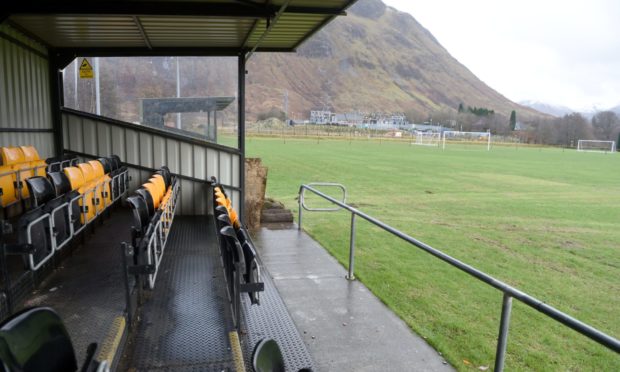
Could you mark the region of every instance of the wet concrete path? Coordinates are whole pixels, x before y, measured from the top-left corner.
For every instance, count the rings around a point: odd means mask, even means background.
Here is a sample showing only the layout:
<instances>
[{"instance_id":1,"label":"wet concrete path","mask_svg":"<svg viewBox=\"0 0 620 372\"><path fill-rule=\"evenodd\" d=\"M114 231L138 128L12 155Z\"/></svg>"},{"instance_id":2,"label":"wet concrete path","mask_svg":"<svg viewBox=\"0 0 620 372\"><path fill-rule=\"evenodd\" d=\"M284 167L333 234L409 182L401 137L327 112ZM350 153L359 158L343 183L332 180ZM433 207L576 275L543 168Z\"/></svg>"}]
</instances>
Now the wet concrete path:
<instances>
[{"instance_id":1,"label":"wet concrete path","mask_svg":"<svg viewBox=\"0 0 620 372\"><path fill-rule=\"evenodd\" d=\"M454 371L442 357L377 298L359 281L345 280L346 270L315 241L304 232L298 232L295 225L281 226L262 227L254 236L254 241L258 248L263 262L273 278L277 288L314 360L319 371Z\"/></svg>"}]
</instances>

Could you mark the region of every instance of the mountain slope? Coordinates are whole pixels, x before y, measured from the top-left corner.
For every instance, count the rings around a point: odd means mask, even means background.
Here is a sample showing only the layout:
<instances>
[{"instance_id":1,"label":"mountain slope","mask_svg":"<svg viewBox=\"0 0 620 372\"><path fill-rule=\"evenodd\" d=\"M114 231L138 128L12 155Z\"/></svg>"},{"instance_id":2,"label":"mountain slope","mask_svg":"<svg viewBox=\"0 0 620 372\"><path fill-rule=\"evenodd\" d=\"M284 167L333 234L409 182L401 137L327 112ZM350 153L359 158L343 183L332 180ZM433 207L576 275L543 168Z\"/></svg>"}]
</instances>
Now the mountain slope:
<instances>
[{"instance_id":1,"label":"mountain slope","mask_svg":"<svg viewBox=\"0 0 620 372\"><path fill-rule=\"evenodd\" d=\"M487 107L507 116L513 108L524 118L544 115L530 108L523 107L509 100L485 84L449 54L430 33L410 15L386 6L379 0L361 0L350 8L346 17L340 17L305 43L296 54L261 54L253 56L248 64L247 89L247 106L249 117L273 107L282 108L286 90L288 94L289 112L293 117L307 117L309 109L324 108L342 112L355 110L366 111L403 111L411 109L425 113L430 113L446 107L456 109L461 102L466 106Z\"/></svg>"},{"instance_id":2,"label":"mountain slope","mask_svg":"<svg viewBox=\"0 0 620 372\"><path fill-rule=\"evenodd\" d=\"M538 111L544 113L557 117L561 117L565 115L570 114L577 111L572 109L565 106L549 104L547 103L536 101L528 100L519 102L521 105L529 107Z\"/></svg>"}]
</instances>

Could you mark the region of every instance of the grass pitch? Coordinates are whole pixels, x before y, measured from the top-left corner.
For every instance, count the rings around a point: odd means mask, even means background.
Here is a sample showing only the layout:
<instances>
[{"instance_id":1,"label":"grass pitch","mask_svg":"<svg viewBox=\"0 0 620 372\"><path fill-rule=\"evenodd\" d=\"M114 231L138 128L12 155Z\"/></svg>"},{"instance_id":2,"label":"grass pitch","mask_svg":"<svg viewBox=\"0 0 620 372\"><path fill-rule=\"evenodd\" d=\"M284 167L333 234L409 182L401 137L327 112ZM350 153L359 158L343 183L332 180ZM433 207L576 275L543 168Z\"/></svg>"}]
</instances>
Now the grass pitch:
<instances>
[{"instance_id":1,"label":"grass pitch","mask_svg":"<svg viewBox=\"0 0 620 372\"><path fill-rule=\"evenodd\" d=\"M326 181L343 183L349 191L348 201L369 214L477 268L486 272L615 337L620 336L620 154L580 153L555 149L495 148L491 151L453 147L445 150L386 142L293 140L249 138L247 144L248 156L260 157L269 168L268 195L282 201L295 212L298 187L302 183ZM356 262L356 275L384 302L460 370L470 370L493 365L500 315L502 294L471 277L358 219ZM506 364L508 370L620 370L620 356L514 300ZM304 214L304 228L346 267L347 262L350 215L346 212ZM307 198L307 205L319 205L319 199Z\"/></svg>"}]
</instances>

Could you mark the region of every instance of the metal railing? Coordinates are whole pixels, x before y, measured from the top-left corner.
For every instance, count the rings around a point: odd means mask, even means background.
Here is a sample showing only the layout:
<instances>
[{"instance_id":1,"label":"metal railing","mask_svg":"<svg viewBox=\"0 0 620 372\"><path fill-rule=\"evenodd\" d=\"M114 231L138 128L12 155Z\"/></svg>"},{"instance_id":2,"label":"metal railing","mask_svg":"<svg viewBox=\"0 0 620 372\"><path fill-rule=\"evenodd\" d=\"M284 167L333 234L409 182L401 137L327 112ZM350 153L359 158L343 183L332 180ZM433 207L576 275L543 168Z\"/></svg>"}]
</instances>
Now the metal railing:
<instances>
[{"instance_id":1,"label":"metal railing","mask_svg":"<svg viewBox=\"0 0 620 372\"><path fill-rule=\"evenodd\" d=\"M176 211L180 192L180 182L175 179L174 183L171 187L170 196L165 205L161 207L162 211L157 220L154 226L153 231L150 237L146 237L148 240L146 254L148 265L152 265L154 268L152 273L148 274L148 284L150 289L153 290L160 265L164 252Z\"/></svg>"},{"instance_id":2,"label":"metal railing","mask_svg":"<svg viewBox=\"0 0 620 372\"><path fill-rule=\"evenodd\" d=\"M504 371L504 366L508 334L513 298L540 312L566 326L580 333L613 351L620 353L620 340L613 337L587 324L582 322L559 310L505 283L410 236L381 221L354 208L342 201L336 199L312 187L313 184L301 184L298 197L299 209L298 229L302 229L302 209L313 211L308 209L304 199L306 190L338 206L338 210L343 209L351 212L351 222L348 279L354 280L354 267L356 216L361 218L443 261L472 276L503 293L502 307L495 361L495 371ZM337 184L320 184L324 186L337 186L346 191L343 185Z\"/></svg>"}]
</instances>

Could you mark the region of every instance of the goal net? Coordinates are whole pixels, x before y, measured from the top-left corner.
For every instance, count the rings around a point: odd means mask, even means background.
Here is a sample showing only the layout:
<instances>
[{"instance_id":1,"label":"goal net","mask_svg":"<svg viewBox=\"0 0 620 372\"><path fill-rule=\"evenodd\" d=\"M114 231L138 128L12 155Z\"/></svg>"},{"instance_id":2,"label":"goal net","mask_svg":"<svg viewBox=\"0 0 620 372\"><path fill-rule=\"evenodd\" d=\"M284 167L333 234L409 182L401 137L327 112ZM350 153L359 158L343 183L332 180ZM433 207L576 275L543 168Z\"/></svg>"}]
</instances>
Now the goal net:
<instances>
[{"instance_id":1,"label":"goal net","mask_svg":"<svg viewBox=\"0 0 620 372\"><path fill-rule=\"evenodd\" d=\"M441 139L441 133L437 132L429 132L415 131L415 140L412 144L418 145L431 146L439 146Z\"/></svg>"},{"instance_id":2,"label":"goal net","mask_svg":"<svg viewBox=\"0 0 620 372\"><path fill-rule=\"evenodd\" d=\"M447 145L477 145L484 146L488 152L490 150L491 142L491 132L473 132L451 131L444 131L443 134L443 149L445 149Z\"/></svg>"},{"instance_id":3,"label":"goal net","mask_svg":"<svg viewBox=\"0 0 620 372\"><path fill-rule=\"evenodd\" d=\"M577 151L584 152L616 152L616 146L615 141L590 140L589 140L579 140L578 142Z\"/></svg>"}]
</instances>

